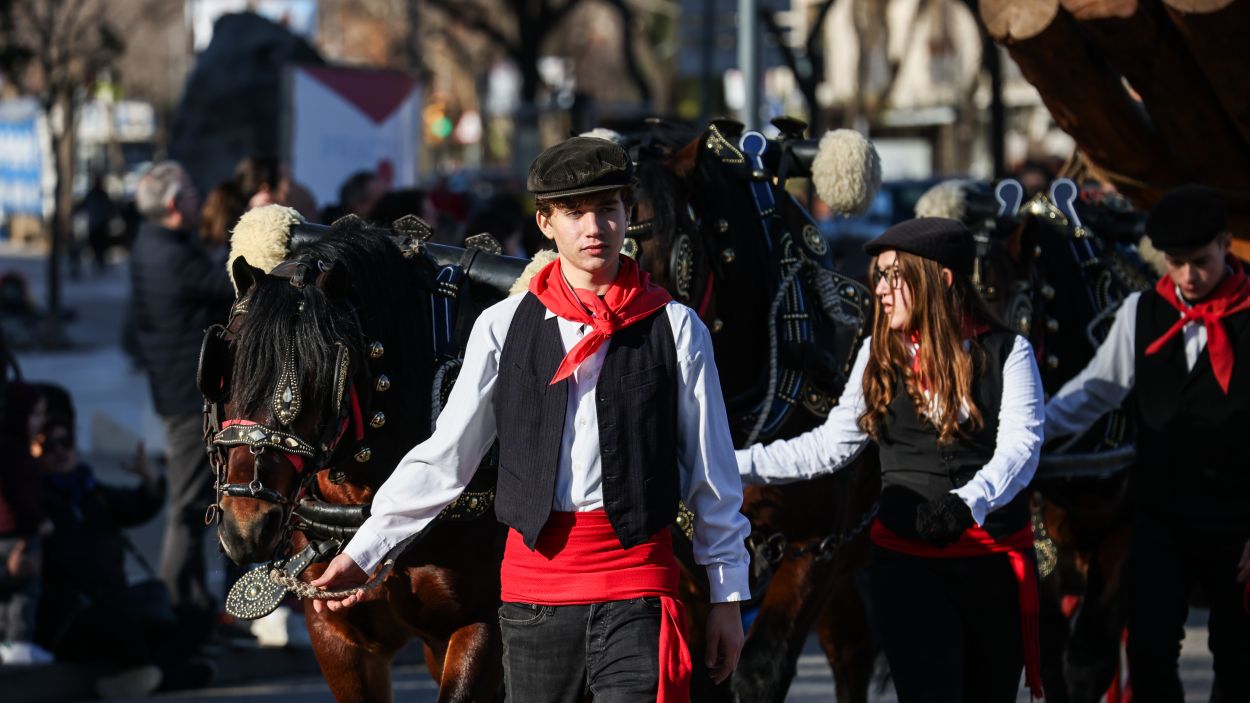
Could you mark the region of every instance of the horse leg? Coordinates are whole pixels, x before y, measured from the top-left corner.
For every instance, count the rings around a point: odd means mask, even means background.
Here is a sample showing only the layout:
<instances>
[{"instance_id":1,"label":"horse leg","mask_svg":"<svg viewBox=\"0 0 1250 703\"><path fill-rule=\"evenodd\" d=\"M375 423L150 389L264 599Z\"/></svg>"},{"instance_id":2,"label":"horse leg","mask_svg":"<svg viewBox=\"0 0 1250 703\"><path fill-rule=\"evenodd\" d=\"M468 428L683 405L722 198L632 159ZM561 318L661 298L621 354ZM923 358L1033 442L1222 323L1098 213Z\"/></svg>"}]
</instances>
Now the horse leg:
<instances>
[{"instance_id":1,"label":"horse leg","mask_svg":"<svg viewBox=\"0 0 1250 703\"><path fill-rule=\"evenodd\" d=\"M1088 566L1085 595L1075 616L1064 664L1073 703L1097 703L1113 684L1119 667L1122 633L1126 623L1125 612L1119 596L1119 570L1127 549L1127 526L1100 542Z\"/></svg>"},{"instance_id":2,"label":"horse leg","mask_svg":"<svg viewBox=\"0 0 1250 703\"><path fill-rule=\"evenodd\" d=\"M781 562L768 588L742 652L737 671L731 680L735 700L754 703L782 703L796 672L797 661L816 617L829 598L834 569L826 564L817 565L812 556L797 559L786 559Z\"/></svg>"},{"instance_id":3,"label":"horse leg","mask_svg":"<svg viewBox=\"0 0 1250 703\"><path fill-rule=\"evenodd\" d=\"M442 672L446 651L446 644L436 648L428 642L423 640L423 658L428 672L434 681L440 681L442 677Z\"/></svg>"},{"instance_id":4,"label":"horse leg","mask_svg":"<svg viewBox=\"0 0 1250 703\"><path fill-rule=\"evenodd\" d=\"M305 606L305 615L316 658L329 688L338 703L375 703L392 700L391 662L398 648L370 641L359 628L347 620L348 614L315 614L310 605Z\"/></svg>"},{"instance_id":5,"label":"horse leg","mask_svg":"<svg viewBox=\"0 0 1250 703\"><path fill-rule=\"evenodd\" d=\"M834 580L832 596L819 615L816 626L819 641L833 672L837 701L849 703L866 703L874 667L875 655L865 604L856 583L856 571L848 570L841 571Z\"/></svg>"},{"instance_id":6,"label":"horse leg","mask_svg":"<svg viewBox=\"0 0 1250 703\"><path fill-rule=\"evenodd\" d=\"M462 702L487 703L493 700L503 676L502 661L502 644L497 621L488 620L465 625L452 634L445 649L438 701L442 703Z\"/></svg>"}]
</instances>

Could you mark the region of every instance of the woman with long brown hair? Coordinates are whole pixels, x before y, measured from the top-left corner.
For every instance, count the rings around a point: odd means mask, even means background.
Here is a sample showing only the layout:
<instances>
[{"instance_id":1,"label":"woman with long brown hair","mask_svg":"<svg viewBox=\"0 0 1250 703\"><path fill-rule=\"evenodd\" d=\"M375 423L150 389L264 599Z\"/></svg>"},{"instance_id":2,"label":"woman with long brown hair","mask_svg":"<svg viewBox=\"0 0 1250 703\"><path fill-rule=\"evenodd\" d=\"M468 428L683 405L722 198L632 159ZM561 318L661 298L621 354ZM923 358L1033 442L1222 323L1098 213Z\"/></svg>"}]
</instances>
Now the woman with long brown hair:
<instances>
[{"instance_id":1,"label":"woman with long brown hair","mask_svg":"<svg viewBox=\"0 0 1250 703\"><path fill-rule=\"evenodd\" d=\"M881 449L882 488L878 514L870 532L873 544L869 573L871 609L901 702L930 701L1005 703L1016 700L1022 665L1033 696L1041 696L1037 627L1037 583L1026 487L1034 472L1042 442L1043 392L1029 341L1005 328L988 313L969 279L976 247L963 223L943 218L920 218L896 225L866 245L877 307L872 337L863 344L841 398L823 425L801 436L738 451L738 462L745 484L780 483L835 472L851 461L870 440Z\"/></svg>"}]
</instances>

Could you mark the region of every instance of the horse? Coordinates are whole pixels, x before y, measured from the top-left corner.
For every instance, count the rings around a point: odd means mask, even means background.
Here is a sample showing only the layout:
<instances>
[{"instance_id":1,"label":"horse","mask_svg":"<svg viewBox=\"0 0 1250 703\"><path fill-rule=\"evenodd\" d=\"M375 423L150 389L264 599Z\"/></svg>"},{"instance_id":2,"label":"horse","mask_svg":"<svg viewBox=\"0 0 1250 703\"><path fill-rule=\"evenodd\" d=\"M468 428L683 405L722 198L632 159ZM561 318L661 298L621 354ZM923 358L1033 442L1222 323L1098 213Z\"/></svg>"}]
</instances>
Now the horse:
<instances>
[{"instance_id":1,"label":"horse","mask_svg":"<svg viewBox=\"0 0 1250 703\"><path fill-rule=\"evenodd\" d=\"M407 450L426 437L454 376L460 319L472 319L475 308L503 295L484 285L471 297L464 270L491 255L445 247L442 266L423 242L429 229L413 217L397 223L394 231L370 226L349 216L328 229L281 221L278 230L303 229L313 235L278 244L281 262L267 272L238 255L230 266L238 294L227 323L207 330L197 379L206 399L206 441L217 477L215 502L208 517L221 519L217 537L224 552L237 563L266 562L232 588L226 609L243 617L256 617L276 608L289 588L299 594L300 579L315 578L366 517L372 496ZM484 465L466 491L412 544L394 549L359 606L344 611L316 613L305 598L304 612L317 661L337 701L380 701L391 699L391 661L414 636L423 642L426 666L439 685L439 701L493 701L503 675L497 613L504 530L493 516L494 467ZM508 284L525 262L496 263L493 275Z\"/></svg>"},{"instance_id":2,"label":"horse","mask_svg":"<svg viewBox=\"0 0 1250 703\"><path fill-rule=\"evenodd\" d=\"M953 216L965 221L975 230L979 250L973 278L986 302L1010 326L1030 339L1038 356L1044 391L1052 394L1084 367L1108 332L1116 309L1127 294L1150 287L1152 280L1130 246L1140 238L1143 217L1116 198L1082 199L1075 183L1062 178L1025 203L1023 187L1010 179L999 183L992 194L988 187L968 182L941 184L917 204L917 214ZM1035 492L1035 530L1043 589L1043 675L1048 701L1098 701L1115 684L1125 618L1118 600L1120 567L1128 545L1126 490L1134 453L1132 417L1120 411L1105 418L1082 437L1047 447L1031 487Z\"/></svg>"},{"instance_id":3,"label":"horse","mask_svg":"<svg viewBox=\"0 0 1250 703\"><path fill-rule=\"evenodd\" d=\"M769 141L731 121L721 119L695 138L670 124L656 123L625 140L637 153L639 198L624 250L710 326L733 437L737 446L796 435L821 423L837 398L868 324L872 300L865 286L832 270L828 245L803 207L783 189L787 177L833 170L829 162L813 165L817 142L801 139L802 123L782 119L782 139ZM854 579L869 554L866 528L874 513L880 478L874 450L869 449L852 465L836 475L790 485L745 489L743 511L752 520L753 579L757 596L747 615L754 615L739 665L726 690L695 690L695 700L783 701L796 671L798 657L813 625L832 667L839 701L866 701L875 658L866 612ZM683 586L688 608L694 617L692 650L698 663L707 592L700 569L688 569ZM872 196L871 175L857 174L865 191L825 197L849 211L866 205ZM866 154L851 155L840 165L861 165Z\"/></svg>"}]
</instances>

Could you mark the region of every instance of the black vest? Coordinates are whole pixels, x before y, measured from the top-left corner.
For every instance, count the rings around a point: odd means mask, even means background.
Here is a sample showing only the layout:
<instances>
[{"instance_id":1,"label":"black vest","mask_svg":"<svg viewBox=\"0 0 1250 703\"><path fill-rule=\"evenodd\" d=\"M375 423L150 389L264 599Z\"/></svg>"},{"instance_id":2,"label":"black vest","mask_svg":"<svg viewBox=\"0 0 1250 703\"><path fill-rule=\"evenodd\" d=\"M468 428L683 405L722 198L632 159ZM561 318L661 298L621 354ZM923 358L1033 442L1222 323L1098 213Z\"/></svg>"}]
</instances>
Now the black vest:
<instances>
[{"instance_id":1,"label":"black vest","mask_svg":"<svg viewBox=\"0 0 1250 703\"><path fill-rule=\"evenodd\" d=\"M984 351L983 373L974 382L971 395L982 415L982 427L946 445L938 445L938 430L918 416L900 373L895 380L893 399L878 442L882 472L882 487L879 516L884 525L901 537L919 539L915 526L916 509L920 504L936 499L965 484L989 461L994 453L1003 386L1003 366L1013 347L1016 334L1004 331L992 331L982 335L975 341ZM1029 522L1028 497L1022 492L1006 505L988 514L983 527L996 538L1002 538L1024 528Z\"/></svg>"},{"instance_id":2,"label":"black vest","mask_svg":"<svg viewBox=\"0 0 1250 703\"><path fill-rule=\"evenodd\" d=\"M1241 433L1250 430L1250 310L1221 319L1235 353L1234 369L1227 395L1218 387L1206 347L1202 350L1192 371L1187 369L1183 334L1177 334L1154 355L1146 356L1145 349L1177 322L1179 312L1153 290L1141 293L1136 313L1135 344L1135 404L1139 421L1137 467L1132 479L1132 493L1138 506L1151 511L1217 522L1250 522L1250 470Z\"/></svg>"},{"instance_id":3,"label":"black vest","mask_svg":"<svg viewBox=\"0 0 1250 703\"><path fill-rule=\"evenodd\" d=\"M678 374L674 336L664 308L613 335L595 390L601 452L602 490L605 511L624 549L639 545L674 521L680 493L677 465L677 406ZM501 353L495 392L495 410L500 447L500 463L495 506L498 519L519 532L532 550L551 512L568 399L568 380L549 384L565 354L556 318L545 319L546 307L528 292L514 315Z\"/></svg>"}]
</instances>

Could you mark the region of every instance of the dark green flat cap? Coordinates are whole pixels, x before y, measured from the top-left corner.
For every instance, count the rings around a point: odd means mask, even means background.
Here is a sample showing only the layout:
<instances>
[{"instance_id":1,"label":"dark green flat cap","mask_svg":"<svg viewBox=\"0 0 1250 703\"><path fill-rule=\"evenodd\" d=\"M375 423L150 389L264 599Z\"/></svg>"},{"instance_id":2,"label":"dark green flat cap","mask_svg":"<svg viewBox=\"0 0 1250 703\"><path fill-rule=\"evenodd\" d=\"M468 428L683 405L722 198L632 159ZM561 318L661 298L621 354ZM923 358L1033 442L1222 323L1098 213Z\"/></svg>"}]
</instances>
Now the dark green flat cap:
<instances>
[{"instance_id":1,"label":"dark green flat cap","mask_svg":"<svg viewBox=\"0 0 1250 703\"><path fill-rule=\"evenodd\" d=\"M612 141L593 137L574 137L542 152L530 167L527 178L527 188L536 198L545 199L563 198L622 188L632 185L633 165L626 150Z\"/></svg>"}]
</instances>

